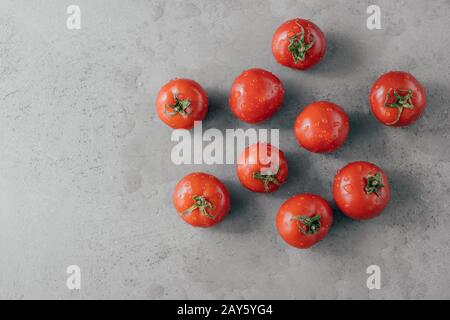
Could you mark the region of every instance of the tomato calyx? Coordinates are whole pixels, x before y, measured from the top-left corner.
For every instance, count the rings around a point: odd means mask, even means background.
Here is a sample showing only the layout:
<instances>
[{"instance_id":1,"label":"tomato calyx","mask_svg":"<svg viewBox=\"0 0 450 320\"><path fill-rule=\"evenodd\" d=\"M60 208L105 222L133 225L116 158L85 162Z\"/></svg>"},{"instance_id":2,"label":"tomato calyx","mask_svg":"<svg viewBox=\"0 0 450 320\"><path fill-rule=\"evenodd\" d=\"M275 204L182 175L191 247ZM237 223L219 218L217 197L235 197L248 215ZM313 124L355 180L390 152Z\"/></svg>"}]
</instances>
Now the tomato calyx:
<instances>
[{"instance_id":1,"label":"tomato calyx","mask_svg":"<svg viewBox=\"0 0 450 320\"><path fill-rule=\"evenodd\" d=\"M276 171L278 172L274 174L259 172L254 172L253 174L253 178L257 180L262 180L264 184L264 189L266 193L269 193L270 191L269 184L272 183L278 186L282 185L281 184L280 181L277 180L276 175L277 177L279 171Z\"/></svg>"},{"instance_id":2,"label":"tomato calyx","mask_svg":"<svg viewBox=\"0 0 450 320\"><path fill-rule=\"evenodd\" d=\"M293 220L297 221L297 224L299 229L304 235L308 235L315 234L318 232L321 227L321 216L322 215L318 214L312 217L306 216L296 216L291 218L291 220Z\"/></svg>"},{"instance_id":3,"label":"tomato calyx","mask_svg":"<svg viewBox=\"0 0 450 320\"><path fill-rule=\"evenodd\" d=\"M174 94L175 103L174 103L165 107L164 113L170 117L171 117L177 114L181 114L182 116L186 116L191 112L187 109L189 109L191 105L191 103L189 99L183 99L185 100L179 99L178 94ZM174 111L167 111L167 108L169 108L173 110Z\"/></svg>"},{"instance_id":4,"label":"tomato calyx","mask_svg":"<svg viewBox=\"0 0 450 320\"><path fill-rule=\"evenodd\" d=\"M391 88L387 93L385 103L385 107L392 108L398 108L398 114L396 120L392 122L386 125L394 125L399 122L404 109L413 109L414 105L412 101L413 90L399 90ZM393 102L388 102L391 100L392 90L395 101Z\"/></svg>"},{"instance_id":5,"label":"tomato calyx","mask_svg":"<svg viewBox=\"0 0 450 320\"><path fill-rule=\"evenodd\" d=\"M311 49L315 42L315 38L313 36L311 42L307 44L305 41L305 31L302 25L300 25L297 21L296 23L298 27L299 27L301 31L293 36L289 37L289 44L288 49L291 53L294 59L294 62L297 63L300 61L304 61L307 51Z\"/></svg>"},{"instance_id":6,"label":"tomato calyx","mask_svg":"<svg viewBox=\"0 0 450 320\"><path fill-rule=\"evenodd\" d=\"M364 190L367 195L374 194L379 197L380 195L379 193L380 189L384 187L384 185L382 182L382 174L379 172L374 175L368 175L366 178L366 185L364 189Z\"/></svg>"},{"instance_id":7,"label":"tomato calyx","mask_svg":"<svg viewBox=\"0 0 450 320\"><path fill-rule=\"evenodd\" d=\"M202 196L193 196L194 204L189 208L185 211L184 211L182 215L191 214L194 210L199 209L201 213L202 214L207 217L213 220L217 219L216 218L215 216L207 212L207 208L214 210L214 205L206 200L206 198Z\"/></svg>"}]
</instances>

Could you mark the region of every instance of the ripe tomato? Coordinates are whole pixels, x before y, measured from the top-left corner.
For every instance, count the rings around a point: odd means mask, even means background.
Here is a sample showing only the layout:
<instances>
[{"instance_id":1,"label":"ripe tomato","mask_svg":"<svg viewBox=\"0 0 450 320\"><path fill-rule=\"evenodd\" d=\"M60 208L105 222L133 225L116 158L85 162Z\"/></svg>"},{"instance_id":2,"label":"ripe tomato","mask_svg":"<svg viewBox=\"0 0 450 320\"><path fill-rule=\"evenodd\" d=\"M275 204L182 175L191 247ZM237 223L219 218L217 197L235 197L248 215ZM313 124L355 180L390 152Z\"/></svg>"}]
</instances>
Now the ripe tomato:
<instances>
[{"instance_id":1,"label":"ripe tomato","mask_svg":"<svg viewBox=\"0 0 450 320\"><path fill-rule=\"evenodd\" d=\"M347 138L349 131L349 118L342 108L335 104L329 102L319 101L311 104L302 111L297 118L294 127L295 135L298 141L299 145L312 152L319 153L323 153L332 152L336 150L344 144Z\"/></svg>"},{"instance_id":2,"label":"ripe tomato","mask_svg":"<svg viewBox=\"0 0 450 320\"><path fill-rule=\"evenodd\" d=\"M195 81L188 79L175 79L170 81L161 88L156 99L156 107L159 118L169 126L175 129L191 129L194 125L194 121L202 121L206 116L208 109L208 99L207 94L203 88Z\"/></svg>"},{"instance_id":3,"label":"ripe tomato","mask_svg":"<svg viewBox=\"0 0 450 320\"><path fill-rule=\"evenodd\" d=\"M285 90L280 80L273 74L265 70L259 69L251 69L244 72L236 78L232 86L229 101L232 112L242 121L250 123L256 123L264 121L272 117L279 109L283 101Z\"/></svg>"},{"instance_id":4,"label":"ripe tomato","mask_svg":"<svg viewBox=\"0 0 450 320\"><path fill-rule=\"evenodd\" d=\"M288 165L284 153L271 145L267 143L258 143L245 149L238 160L237 171L238 178L244 187L254 192L263 193L271 193L279 189L282 184L286 181L288 173Z\"/></svg>"},{"instance_id":5,"label":"ripe tomato","mask_svg":"<svg viewBox=\"0 0 450 320\"><path fill-rule=\"evenodd\" d=\"M323 57L326 51L327 46L325 37L320 28L310 21L302 19L294 19L286 22L277 29L272 40L272 51L275 58L279 64L296 69L304 70L312 67L318 63Z\"/></svg>"},{"instance_id":6,"label":"ripe tomato","mask_svg":"<svg viewBox=\"0 0 450 320\"><path fill-rule=\"evenodd\" d=\"M210 227L222 221L227 214L230 208L230 198L229 193L225 186L220 180L213 176L205 173L192 173L182 179L176 186L173 198L174 204L182 219L193 226L198 227Z\"/></svg>"},{"instance_id":7,"label":"ripe tomato","mask_svg":"<svg viewBox=\"0 0 450 320\"><path fill-rule=\"evenodd\" d=\"M424 88L414 76L406 72L396 71L391 71L381 76L374 84L370 92L369 99L372 111L376 118L382 123L388 126L395 126L397 127L410 125L418 119L424 111L426 106L426 93Z\"/></svg>"},{"instance_id":8,"label":"ripe tomato","mask_svg":"<svg viewBox=\"0 0 450 320\"><path fill-rule=\"evenodd\" d=\"M289 245L302 249L306 249L311 247L323 239L327 235L332 224L333 216L332 210L327 201L319 196L311 194L301 194L293 197L286 201L280 208L276 217L276 227L280 235Z\"/></svg>"},{"instance_id":9,"label":"ripe tomato","mask_svg":"<svg viewBox=\"0 0 450 320\"><path fill-rule=\"evenodd\" d=\"M355 162L349 164L338 172L334 180L333 187L333 196L336 203L339 208L344 214L353 219L360 220L365 220L370 219L380 214L386 207L390 199L390 189L388 179L381 169L375 165L367 162Z\"/></svg>"}]
</instances>

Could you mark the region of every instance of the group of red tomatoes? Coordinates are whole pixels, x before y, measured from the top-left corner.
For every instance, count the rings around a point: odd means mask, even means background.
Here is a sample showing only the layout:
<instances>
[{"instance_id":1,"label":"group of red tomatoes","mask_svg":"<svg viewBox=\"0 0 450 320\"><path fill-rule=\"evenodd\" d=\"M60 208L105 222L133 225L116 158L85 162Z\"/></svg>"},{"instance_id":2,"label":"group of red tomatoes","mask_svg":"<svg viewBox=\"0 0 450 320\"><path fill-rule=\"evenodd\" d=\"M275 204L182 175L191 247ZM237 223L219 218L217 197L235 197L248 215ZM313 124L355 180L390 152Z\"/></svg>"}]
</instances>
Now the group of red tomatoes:
<instances>
[{"instance_id":1,"label":"group of red tomatoes","mask_svg":"<svg viewBox=\"0 0 450 320\"><path fill-rule=\"evenodd\" d=\"M352 219L367 220L380 214L390 202L390 187L385 173L376 165L366 162L353 162L338 171L333 184L333 197L339 210ZM370 91L369 100L372 112L379 121L388 126L407 126L419 118L426 106L426 94L421 84L408 72L392 71L381 76L375 83ZM186 222L197 227L210 227L222 221L230 210L230 196L224 184L214 176L203 173L192 173L181 180L176 186L173 198L175 208ZM281 237L289 244L298 248L309 248L327 235L333 221L333 212L328 202L320 196L311 194L300 194L289 199L280 208L276 217L276 227ZM263 69L249 69L238 76L232 85L229 101L232 113L243 122L256 123L268 120L277 112L282 104L285 92L282 82L273 74ZM345 143L349 132L349 117L341 107L331 102L319 101L310 104L299 113L294 125L294 133L300 146L313 153L327 153L335 151ZM321 30L313 22L303 19L294 19L284 23L275 32L272 43L273 55L279 64L295 69L304 70L316 65L324 56L326 49L326 40ZM175 79L166 84L159 92L156 103L157 112L161 120L171 127L177 129L191 129L196 121L202 121L207 114L208 100L206 92L197 82L187 79ZM245 188L257 193L271 193L279 189L288 177L288 166L284 153L266 142L247 147L239 158L237 169L238 178ZM266 159L276 159L276 163L267 163Z\"/></svg>"}]
</instances>

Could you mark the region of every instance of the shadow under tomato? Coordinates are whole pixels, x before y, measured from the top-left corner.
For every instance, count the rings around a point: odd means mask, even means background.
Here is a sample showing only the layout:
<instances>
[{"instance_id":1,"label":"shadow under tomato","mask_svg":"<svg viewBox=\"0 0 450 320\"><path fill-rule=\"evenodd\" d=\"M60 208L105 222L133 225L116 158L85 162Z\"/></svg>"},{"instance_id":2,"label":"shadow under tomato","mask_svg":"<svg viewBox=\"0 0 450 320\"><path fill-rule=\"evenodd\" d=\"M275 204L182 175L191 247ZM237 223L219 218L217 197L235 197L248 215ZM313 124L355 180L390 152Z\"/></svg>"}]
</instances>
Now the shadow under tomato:
<instances>
[{"instance_id":1,"label":"shadow under tomato","mask_svg":"<svg viewBox=\"0 0 450 320\"><path fill-rule=\"evenodd\" d=\"M308 181L309 177L308 172L310 164L309 159L300 150L297 152L285 152L285 156L288 163L288 177L285 183L275 192L271 195L277 198L286 200L291 197L295 195L307 192L304 181Z\"/></svg>"},{"instance_id":2,"label":"shadow under tomato","mask_svg":"<svg viewBox=\"0 0 450 320\"><path fill-rule=\"evenodd\" d=\"M304 89L297 79L283 79L283 85L285 89L285 95L283 103L278 112L271 119L267 121L269 126L273 128L278 128L283 131L289 130L290 133L292 133L295 121L298 115L304 107L314 101L314 96L309 92Z\"/></svg>"},{"instance_id":3,"label":"shadow under tomato","mask_svg":"<svg viewBox=\"0 0 450 320\"><path fill-rule=\"evenodd\" d=\"M410 126L401 129L407 130L408 134L404 135L405 143L413 148L416 148L425 154L432 156L433 158L450 159L450 140L448 136L450 131L450 112L448 112L448 102L450 99L450 92L446 86L441 83L428 82L423 84L426 90L427 100L427 106L421 117L414 123Z\"/></svg>"},{"instance_id":4,"label":"shadow under tomato","mask_svg":"<svg viewBox=\"0 0 450 320\"><path fill-rule=\"evenodd\" d=\"M327 42L327 51L323 59L318 64L305 72L313 72L319 75L324 75L328 76L341 77L355 71L356 68L361 64L364 54L362 45L360 45L347 35L334 32L327 32L326 36Z\"/></svg>"},{"instance_id":5,"label":"shadow under tomato","mask_svg":"<svg viewBox=\"0 0 450 320\"><path fill-rule=\"evenodd\" d=\"M407 172L403 170L395 169L386 171L391 189L391 200L387 207L382 214L382 223L391 226L410 232L414 230L422 233L431 224L430 214L433 210L425 205L422 200L422 195L426 195L427 193L423 186L421 175L426 175L426 172Z\"/></svg>"},{"instance_id":6,"label":"shadow under tomato","mask_svg":"<svg viewBox=\"0 0 450 320\"><path fill-rule=\"evenodd\" d=\"M229 213L221 223L214 227L214 231L228 233L248 233L259 226L263 222L260 214L255 210L251 210L254 205L255 194L248 191L237 181L223 180L230 194L231 208Z\"/></svg>"},{"instance_id":7,"label":"shadow under tomato","mask_svg":"<svg viewBox=\"0 0 450 320\"><path fill-rule=\"evenodd\" d=\"M450 92L447 86L441 83L431 82L423 82L422 84L426 91L427 105L422 115L412 127L416 127L421 131L425 130L438 131L445 129L447 133L449 126L450 114L448 111L448 102L450 99Z\"/></svg>"},{"instance_id":8,"label":"shadow under tomato","mask_svg":"<svg viewBox=\"0 0 450 320\"><path fill-rule=\"evenodd\" d=\"M228 104L229 91L212 88L207 88L208 98L208 103L209 107L207 116L203 122L203 129L206 130L210 128L220 128L224 129L233 128L233 123L238 120L234 117Z\"/></svg>"},{"instance_id":9,"label":"shadow under tomato","mask_svg":"<svg viewBox=\"0 0 450 320\"><path fill-rule=\"evenodd\" d=\"M384 172L388 175L391 192L391 200L386 209L378 216L369 220L360 221L351 219L346 216L333 204L333 225L327 237L311 249L329 254L342 257L349 256L354 256L367 239L367 228L371 229L371 233L379 229L384 230L385 226L396 229L398 234L417 233L423 234L430 225L430 217L427 213L426 207L421 203L419 195L424 192L417 181L413 174L409 174L399 170L389 170Z\"/></svg>"},{"instance_id":10,"label":"shadow under tomato","mask_svg":"<svg viewBox=\"0 0 450 320\"><path fill-rule=\"evenodd\" d=\"M350 131L346 142L336 153L337 157L351 162L361 160L371 162L371 159L379 159L385 153L386 143L386 137L390 128L387 128L376 120L371 114L366 111L357 111L348 113L350 121Z\"/></svg>"},{"instance_id":11,"label":"shadow under tomato","mask_svg":"<svg viewBox=\"0 0 450 320\"><path fill-rule=\"evenodd\" d=\"M325 252L331 255L343 257L354 251L355 243L357 245L359 236L357 231L359 222L346 217L340 210L334 207L334 203L329 203L332 205L333 213L333 223L327 236L320 242L314 246L311 250Z\"/></svg>"}]
</instances>

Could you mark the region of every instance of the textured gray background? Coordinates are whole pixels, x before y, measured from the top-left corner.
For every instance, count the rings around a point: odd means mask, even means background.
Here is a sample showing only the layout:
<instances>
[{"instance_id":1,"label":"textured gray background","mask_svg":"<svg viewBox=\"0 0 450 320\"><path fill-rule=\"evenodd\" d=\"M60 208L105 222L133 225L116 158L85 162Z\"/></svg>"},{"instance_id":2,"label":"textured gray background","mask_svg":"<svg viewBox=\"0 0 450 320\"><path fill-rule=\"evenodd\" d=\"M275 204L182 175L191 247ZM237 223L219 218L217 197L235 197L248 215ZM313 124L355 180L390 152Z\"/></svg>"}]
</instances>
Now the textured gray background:
<instances>
[{"instance_id":1,"label":"textured gray background","mask_svg":"<svg viewBox=\"0 0 450 320\"><path fill-rule=\"evenodd\" d=\"M366 27L368 1L156 1L134 0L20 1L0 0L0 298L190 298L307 298L371 298L450 298L450 213L450 117L448 112L450 69L450 1L369 1L382 7L382 30L369 31ZM196 78L209 92L211 104L204 128L249 128L232 117L227 104L228 91L235 76L248 67L263 67L277 74L284 82L288 93L280 113L259 128L281 128L281 147L286 151L290 166L289 182L275 195L257 195L243 190L237 182L233 166L172 166L170 130L158 120L154 111L155 94L164 83L175 76ZM393 202L380 218L364 223L350 221L337 213L335 224L328 238L308 252L288 248L274 231L274 216L281 203L294 193L315 192L331 200L330 184L337 169L353 160L369 160L381 166L389 175L393 192ZM370 115L367 100L368 90L379 74L394 68L412 72L428 89L429 106L421 120L412 127L401 129L383 127ZM177 216L171 204L172 188L181 177L197 169L212 173L224 180L232 193L232 212L222 224L212 230L199 230L189 227ZM297 148L292 132L293 121L302 106L319 99L328 99L343 106L351 118L352 131L346 146L334 155L313 155ZM311 71L297 72L276 65L270 50L272 33L284 20L298 16L311 19L321 27L330 43L324 62ZM72 293L65 287L67 265L78 264L82 270L82 290ZM375 263L382 268L382 290L370 291L366 288L366 267ZM66 7L75 3L82 9L82 30L66 30Z\"/></svg>"}]
</instances>

